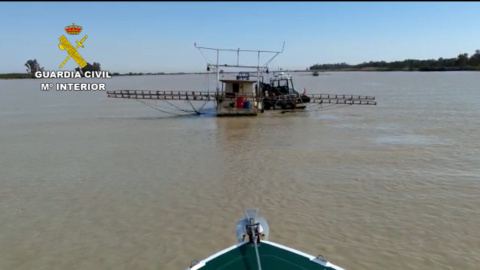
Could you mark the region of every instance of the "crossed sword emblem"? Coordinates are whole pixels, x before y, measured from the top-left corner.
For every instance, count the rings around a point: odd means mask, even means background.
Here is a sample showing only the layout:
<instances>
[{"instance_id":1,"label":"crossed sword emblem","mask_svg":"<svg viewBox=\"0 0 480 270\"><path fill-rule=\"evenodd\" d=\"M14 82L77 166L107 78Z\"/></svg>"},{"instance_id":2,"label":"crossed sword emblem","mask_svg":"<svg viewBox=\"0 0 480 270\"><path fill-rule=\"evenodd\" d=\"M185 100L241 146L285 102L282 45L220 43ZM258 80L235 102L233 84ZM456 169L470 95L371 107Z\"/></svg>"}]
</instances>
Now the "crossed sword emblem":
<instances>
[{"instance_id":1,"label":"crossed sword emblem","mask_svg":"<svg viewBox=\"0 0 480 270\"><path fill-rule=\"evenodd\" d=\"M77 51L77 50L80 46L84 47L82 43L84 42L87 37L87 35L85 35L83 39L80 42L76 41L78 45L74 48L68 40L62 35L59 39L61 43L59 44L59 48L62 50L67 50L67 51L69 55L60 66L60 68L72 57L78 65L84 68L87 64Z\"/></svg>"}]
</instances>

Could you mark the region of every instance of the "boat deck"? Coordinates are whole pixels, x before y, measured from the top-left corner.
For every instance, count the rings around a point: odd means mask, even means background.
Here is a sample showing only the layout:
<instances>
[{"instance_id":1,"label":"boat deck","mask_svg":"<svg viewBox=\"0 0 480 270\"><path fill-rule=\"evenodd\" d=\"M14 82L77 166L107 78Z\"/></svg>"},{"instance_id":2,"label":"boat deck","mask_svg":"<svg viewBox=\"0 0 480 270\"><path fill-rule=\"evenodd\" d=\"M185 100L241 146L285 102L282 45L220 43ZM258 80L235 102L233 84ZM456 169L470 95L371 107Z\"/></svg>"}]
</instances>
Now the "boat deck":
<instances>
[{"instance_id":1,"label":"boat deck","mask_svg":"<svg viewBox=\"0 0 480 270\"><path fill-rule=\"evenodd\" d=\"M262 241L258 247L262 270L311 270L341 270L343 269L330 263L304 253L267 241ZM200 262L196 265L188 269L195 270L218 270L222 269L237 270L255 270L260 269L258 266L255 248L252 244L246 243L231 248L218 253Z\"/></svg>"}]
</instances>

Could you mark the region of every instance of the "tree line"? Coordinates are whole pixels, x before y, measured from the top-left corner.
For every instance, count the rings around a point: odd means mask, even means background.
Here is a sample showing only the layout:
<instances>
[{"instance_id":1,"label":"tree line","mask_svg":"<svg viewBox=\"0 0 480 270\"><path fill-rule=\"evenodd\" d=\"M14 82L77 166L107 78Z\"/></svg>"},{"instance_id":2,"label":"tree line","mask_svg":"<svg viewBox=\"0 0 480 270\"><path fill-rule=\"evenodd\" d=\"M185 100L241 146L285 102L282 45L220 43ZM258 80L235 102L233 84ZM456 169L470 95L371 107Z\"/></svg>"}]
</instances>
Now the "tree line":
<instances>
[{"instance_id":1,"label":"tree line","mask_svg":"<svg viewBox=\"0 0 480 270\"><path fill-rule=\"evenodd\" d=\"M36 59L32 60L28 60L24 65L28 68L26 69L27 73L25 74L4 74L6 75L10 75L10 77L17 78L25 78L23 77L31 78L35 78L35 73L38 71L44 71L44 67L42 67ZM75 71L79 71L83 77L85 72L88 71L101 71L101 67L100 63L95 62L91 64L87 62L86 66L82 68L79 67L75 68Z\"/></svg>"},{"instance_id":2,"label":"tree line","mask_svg":"<svg viewBox=\"0 0 480 270\"><path fill-rule=\"evenodd\" d=\"M27 67L26 73L10 73L0 74L0 79L12 79L31 78L35 78L35 73L38 71L44 71L44 69L36 59L30 59L23 65ZM177 75L186 74L182 72L172 73L157 72L151 73L152 72L146 73L136 73L132 72L121 74L117 72L113 72L112 76L125 76L148 75ZM87 62L86 66L82 68L78 67L74 70L79 72L83 78L86 71L101 71L101 64L97 62L93 62L93 65Z\"/></svg>"},{"instance_id":3,"label":"tree line","mask_svg":"<svg viewBox=\"0 0 480 270\"><path fill-rule=\"evenodd\" d=\"M372 61L354 65L350 65L346 63L326 64L315 64L308 68L312 70L375 70L392 71L396 70L413 71L438 71L461 70L480 70L480 50L476 50L474 54L469 57L467 53L459 54L458 57L452 58L444 58L425 60L407 59L403 61L386 62L384 61Z\"/></svg>"},{"instance_id":4,"label":"tree line","mask_svg":"<svg viewBox=\"0 0 480 270\"><path fill-rule=\"evenodd\" d=\"M316 64L306 68L313 71L318 70L367 70L390 71L402 70L403 71L442 71L465 70L480 70L480 50L476 50L475 53L470 56L466 53L460 54L454 58L444 58L424 60L411 59L407 59L403 61L385 62L387 61L375 61L365 62L355 65L351 65L346 63L324 64ZM27 68L27 73L18 73L0 74L0 78L30 78L35 77L35 72L44 70L35 58L34 60L29 60L24 64ZM85 67L82 68L78 67L74 69L79 72L83 75L87 71L101 71L101 67L100 63L95 62L92 64L88 63ZM163 72L153 73L134 73L130 72L125 74L113 73L114 76L125 75L163 75ZM173 74L184 74L182 72Z\"/></svg>"},{"instance_id":5,"label":"tree line","mask_svg":"<svg viewBox=\"0 0 480 270\"><path fill-rule=\"evenodd\" d=\"M101 67L100 63L95 62L92 64L91 64L87 62L87 65L85 67L81 68L79 67L75 68L75 71L79 71L82 75L82 77L83 77L86 71L101 71Z\"/></svg>"}]
</instances>

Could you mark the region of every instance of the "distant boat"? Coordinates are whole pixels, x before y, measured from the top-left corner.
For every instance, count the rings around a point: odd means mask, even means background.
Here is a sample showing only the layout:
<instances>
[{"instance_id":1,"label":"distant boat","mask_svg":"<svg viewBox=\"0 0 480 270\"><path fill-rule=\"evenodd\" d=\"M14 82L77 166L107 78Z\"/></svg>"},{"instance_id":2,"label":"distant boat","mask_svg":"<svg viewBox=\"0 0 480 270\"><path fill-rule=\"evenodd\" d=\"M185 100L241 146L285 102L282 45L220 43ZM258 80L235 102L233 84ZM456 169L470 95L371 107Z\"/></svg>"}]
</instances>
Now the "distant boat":
<instances>
[{"instance_id":1,"label":"distant boat","mask_svg":"<svg viewBox=\"0 0 480 270\"><path fill-rule=\"evenodd\" d=\"M313 76L319 76L319 72L318 71L314 71L313 74Z\"/></svg>"},{"instance_id":2,"label":"distant boat","mask_svg":"<svg viewBox=\"0 0 480 270\"><path fill-rule=\"evenodd\" d=\"M239 270L269 270L292 269L317 270L343 270L345 269L331 263L320 255L316 257L283 245L268 241L269 227L267 222L263 217L257 216L258 208L247 208L245 211L245 218L237 222L236 228L238 243L230 247L218 252L203 260L199 261L193 261L191 266L185 270L216 270L220 269ZM248 239L244 239L247 235ZM259 239L263 237L264 240Z\"/></svg>"}]
</instances>

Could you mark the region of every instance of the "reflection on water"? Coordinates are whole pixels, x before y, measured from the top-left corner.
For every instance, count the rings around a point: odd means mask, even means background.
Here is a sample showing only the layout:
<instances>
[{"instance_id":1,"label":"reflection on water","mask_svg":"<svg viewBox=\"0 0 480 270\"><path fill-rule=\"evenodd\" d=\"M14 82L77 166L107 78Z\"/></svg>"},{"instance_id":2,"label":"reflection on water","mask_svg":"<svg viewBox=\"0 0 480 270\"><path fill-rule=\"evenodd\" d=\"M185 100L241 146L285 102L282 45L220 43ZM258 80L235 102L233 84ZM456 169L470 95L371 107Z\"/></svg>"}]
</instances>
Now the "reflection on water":
<instances>
[{"instance_id":1,"label":"reflection on water","mask_svg":"<svg viewBox=\"0 0 480 270\"><path fill-rule=\"evenodd\" d=\"M352 94L377 96L378 106L350 106L324 112L285 114L268 112L258 117L236 118L216 118L211 114L179 117L161 113L134 100L107 99L102 92L40 92L38 80L0 80L0 214L0 269L185 269L193 259L202 259L236 242L234 227L246 207L257 207L270 224L270 240L316 255L321 254L333 262L347 269L477 269L480 264L480 217L476 214L480 206L480 153L478 117L480 110L477 73L418 73L332 72L327 76L296 76L296 86L311 93ZM169 76L118 77L108 80L107 89L151 89L194 90L204 78L199 75Z\"/></svg>"},{"instance_id":2,"label":"reflection on water","mask_svg":"<svg viewBox=\"0 0 480 270\"><path fill-rule=\"evenodd\" d=\"M380 137L376 139L377 142L383 144L392 144L403 145L405 144L418 145L441 144L446 143L439 139L439 138L432 136L407 135L400 135L396 136L388 136Z\"/></svg>"}]
</instances>

